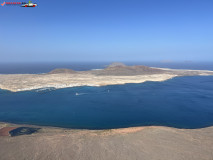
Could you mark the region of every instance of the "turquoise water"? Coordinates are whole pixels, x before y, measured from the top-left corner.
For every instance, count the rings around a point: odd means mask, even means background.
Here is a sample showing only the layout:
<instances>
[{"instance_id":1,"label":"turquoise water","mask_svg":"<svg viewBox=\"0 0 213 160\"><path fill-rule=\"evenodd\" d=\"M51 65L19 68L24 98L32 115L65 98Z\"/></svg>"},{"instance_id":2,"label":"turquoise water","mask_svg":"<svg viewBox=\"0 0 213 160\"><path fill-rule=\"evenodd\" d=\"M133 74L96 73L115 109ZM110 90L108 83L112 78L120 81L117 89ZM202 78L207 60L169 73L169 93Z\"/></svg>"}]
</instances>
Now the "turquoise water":
<instances>
[{"instance_id":1,"label":"turquoise water","mask_svg":"<svg viewBox=\"0 0 213 160\"><path fill-rule=\"evenodd\" d=\"M52 90L47 90L43 91L39 90L13 93L5 90L0 90L0 121L16 123L31 124L53 126L71 128L100 129L104 129L126 127L139 126L160 125L181 128L201 128L213 125L213 76L194 76L192 77L179 77L162 82L147 82L139 84L132 84L97 87L80 87Z\"/></svg>"}]
</instances>

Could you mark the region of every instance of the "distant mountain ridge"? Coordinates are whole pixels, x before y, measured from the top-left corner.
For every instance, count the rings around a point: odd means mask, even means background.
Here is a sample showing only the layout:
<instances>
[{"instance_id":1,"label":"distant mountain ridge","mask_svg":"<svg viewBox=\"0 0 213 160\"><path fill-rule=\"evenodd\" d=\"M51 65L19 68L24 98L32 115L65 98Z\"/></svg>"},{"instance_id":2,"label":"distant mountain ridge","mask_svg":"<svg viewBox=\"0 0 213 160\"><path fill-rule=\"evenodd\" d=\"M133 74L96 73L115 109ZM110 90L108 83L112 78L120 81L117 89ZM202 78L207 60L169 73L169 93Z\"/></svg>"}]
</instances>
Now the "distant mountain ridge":
<instances>
[{"instance_id":1,"label":"distant mountain ridge","mask_svg":"<svg viewBox=\"0 0 213 160\"><path fill-rule=\"evenodd\" d=\"M72 74L77 72L71 69L59 68L60 69L55 69L47 73L50 74L59 74L61 73Z\"/></svg>"},{"instance_id":2,"label":"distant mountain ridge","mask_svg":"<svg viewBox=\"0 0 213 160\"><path fill-rule=\"evenodd\" d=\"M113 63L103 70L101 70L97 72L96 73L96 74L101 75L116 75L121 76L138 75L157 74L165 72L166 71L160 70L162 69L153 68L141 65L133 66L126 66L125 64L119 63Z\"/></svg>"},{"instance_id":3,"label":"distant mountain ridge","mask_svg":"<svg viewBox=\"0 0 213 160\"><path fill-rule=\"evenodd\" d=\"M97 75L105 75L122 76L139 75L143 75L156 74L165 73L165 71L160 69L154 68L149 67L141 65L133 66L128 66L122 63L120 63L116 62L109 65L104 69L100 70L81 71L75 71L71 69L55 69L48 73L49 74L60 74L65 73L65 74L84 73L89 73Z\"/></svg>"},{"instance_id":4,"label":"distant mountain ridge","mask_svg":"<svg viewBox=\"0 0 213 160\"><path fill-rule=\"evenodd\" d=\"M125 64L118 62L113 62L115 63L111 63L111 64L106 67L108 68L113 67L124 66L122 67L127 66Z\"/></svg>"}]
</instances>

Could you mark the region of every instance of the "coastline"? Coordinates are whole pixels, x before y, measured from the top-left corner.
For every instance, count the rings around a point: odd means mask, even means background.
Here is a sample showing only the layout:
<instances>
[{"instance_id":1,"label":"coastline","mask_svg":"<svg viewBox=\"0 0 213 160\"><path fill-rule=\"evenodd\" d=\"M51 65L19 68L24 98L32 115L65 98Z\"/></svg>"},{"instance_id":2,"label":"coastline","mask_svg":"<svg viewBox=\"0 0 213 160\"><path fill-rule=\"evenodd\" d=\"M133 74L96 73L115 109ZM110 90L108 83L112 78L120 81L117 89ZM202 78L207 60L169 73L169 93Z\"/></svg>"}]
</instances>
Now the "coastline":
<instances>
[{"instance_id":1,"label":"coastline","mask_svg":"<svg viewBox=\"0 0 213 160\"><path fill-rule=\"evenodd\" d=\"M153 129L163 128L167 128L173 130L204 130L210 128L213 130L213 126L209 126L200 128L179 128L167 126L160 125L160 126L151 125L149 126L144 126L126 127L121 128L103 129L80 129L72 128L60 127L45 125L23 124L6 122L4 122L0 121L0 130L5 127L16 127L16 128L20 127L24 127L39 128L42 130L49 131L53 130L52 131L56 130L66 132L71 131L80 132L82 131L94 133L100 133L104 135L117 134L121 134L138 132L143 130L146 129L155 128ZM41 131L37 133L43 133L43 131ZM37 134L36 132L35 134Z\"/></svg>"},{"instance_id":2,"label":"coastline","mask_svg":"<svg viewBox=\"0 0 213 160\"><path fill-rule=\"evenodd\" d=\"M121 128L107 129L81 129L69 128L59 127L49 126L45 126L29 124L20 124L16 123L2 122L1 120L0 125L0 130L5 127L29 127L45 129L50 130L48 129L53 130L70 131L80 131L97 132L104 133L104 132L108 133L106 132L113 133L111 132L120 133L128 133L140 131L143 129L148 128L156 128L161 127L172 128L174 127L158 126L146 126L130 127ZM204 127L207 128L209 127Z\"/></svg>"},{"instance_id":3,"label":"coastline","mask_svg":"<svg viewBox=\"0 0 213 160\"><path fill-rule=\"evenodd\" d=\"M15 82L16 77L21 77L24 79L40 79L40 75L17 75L1 76L8 80L6 84L0 84L0 88L4 90L8 90L12 92L27 91L38 89L47 88L53 88L57 89L74 87L87 86L92 86L97 87L101 86L114 85L120 85L130 83L143 83L147 81L163 81L177 77L177 75L161 74L152 75L148 75L128 76L99 76L99 77L92 75L75 75L75 77L72 77L72 75L62 74L57 74L53 75L47 76L42 80L47 82L42 82L45 83L41 85L39 81L38 82L34 82L26 81ZM21 84L21 83L25 83L26 84Z\"/></svg>"},{"instance_id":4,"label":"coastline","mask_svg":"<svg viewBox=\"0 0 213 160\"><path fill-rule=\"evenodd\" d=\"M213 75L213 71L203 70L188 70L180 69L158 68L148 67L141 71L141 67L145 66L126 66L124 67L112 67L104 69L99 70L81 71L75 71L67 69L58 69L54 70L51 74L45 73L47 74L0 74L0 89L7 90L12 91L10 92L28 91L36 89L49 88L53 88L57 89L64 88L84 86L95 86L120 85L130 83L142 83L148 81L164 81L175 77L182 76L204 76ZM149 71L146 71L148 68Z\"/></svg>"}]
</instances>

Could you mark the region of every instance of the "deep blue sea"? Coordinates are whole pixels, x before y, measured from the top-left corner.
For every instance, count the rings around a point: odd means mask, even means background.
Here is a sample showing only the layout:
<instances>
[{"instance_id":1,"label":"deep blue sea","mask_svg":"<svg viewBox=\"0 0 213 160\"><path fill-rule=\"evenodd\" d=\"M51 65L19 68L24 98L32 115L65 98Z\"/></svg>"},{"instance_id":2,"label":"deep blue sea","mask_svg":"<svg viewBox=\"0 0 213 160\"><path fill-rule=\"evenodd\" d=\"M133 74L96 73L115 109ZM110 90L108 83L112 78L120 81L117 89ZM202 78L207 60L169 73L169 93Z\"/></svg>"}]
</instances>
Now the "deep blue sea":
<instances>
[{"instance_id":1,"label":"deep blue sea","mask_svg":"<svg viewBox=\"0 0 213 160\"><path fill-rule=\"evenodd\" d=\"M37 90L15 93L3 90L0 90L0 121L7 122L26 124L42 125L71 128L96 129L105 129L127 127L156 125L180 128L199 128L213 126L213 76L191 76L189 77L178 77L162 82L148 82L137 84L116 85L100 87L79 87L51 90ZM76 63L74 66L79 70L102 68L107 64L96 64L84 65L80 64L80 68ZM37 68L35 64L34 68L29 67L27 72L32 73L45 72L52 69L44 66L43 71L41 65ZM186 69L206 69L213 70L213 65L209 64L198 64L193 67L185 66ZM1 68L1 73L12 73L12 66L7 66L5 70ZM183 64L181 65L167 64L167 68L184 68ZM24 73L24 71L17 68L13 73ZM62 65L60 68L68 68ZM164 67L155 65L157 67Z\"/></svg>"},{"instance_id":2,"label":"deep blue sea","mask_svg":"<svg viewBox=\"0 0 213 160\"><path fill-rule=\"evenodd\" d=\"M112 62L65 62L61 63L57 62L53 63L48 62L42 63L0 63L0 74L32 74L45 73L49 72L54 69L59 68L67 68L72 69L77 71L81 71L95 69L102 69L104 68ZM165 63L155 62L123 62L127 65L144 65L152 67L172 68L173 69L188 69L213 70L213 62L169 62Z\"/></svg>"}]
</instances>

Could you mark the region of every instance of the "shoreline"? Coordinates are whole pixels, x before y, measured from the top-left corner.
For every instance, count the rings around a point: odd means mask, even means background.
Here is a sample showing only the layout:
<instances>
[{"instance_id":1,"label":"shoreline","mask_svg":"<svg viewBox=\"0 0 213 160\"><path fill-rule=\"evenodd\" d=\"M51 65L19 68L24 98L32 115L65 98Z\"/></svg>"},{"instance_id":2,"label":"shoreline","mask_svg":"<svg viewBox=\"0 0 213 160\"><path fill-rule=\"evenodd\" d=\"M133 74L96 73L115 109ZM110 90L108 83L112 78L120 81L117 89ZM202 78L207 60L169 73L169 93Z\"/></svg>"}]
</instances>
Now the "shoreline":
<instances>
[{"instance_id":1,"label":"shoreline","mask_svg":"<svg viewBox=\"0 0 213 160\"><path fill-rule=\"evenodd\" d=\"M163 80L142 80L138 82L133 82L119 83L113 84L115 83L109 84L103 84L99 85L93 84L95 85L91 84L81 85L77 84L63 85L59 86L61 85L51 85L37 86L30 88L25 88L14 90L13 89L0 87L1 91L2 90L13 92L31 91L36 90L45 89L43 90L53 88L53 90L69 88L80 87L97 87L108 86L119 85L134 84L138 84L147 82L151 81L149 82L161 82L166 81L170 79L172 79L176 77L181 77L179 76L174 76L167 79Z\"/></svg>"},{"instance_id":2,"label":"shoreline","mask_svg":"<svg viewBox=\"0 0 213 160\"><path fill-rule=\"evenodd\" d=\"M52 88L57 89L74 87L89 86L97 87L111 85L121 85L131 83L143 83L149 81L158 82L165 81L171 79L175 77L188 76L208 76L213 75L213 71L205 70L190 70L180 69L158 68L142 66L112 66L107 68L99 70L100 69L85 71L76 71L68 69L56 69L48 73L44 74L0 74L0 89L9 91L14 92L27 91L46 88Z\"/></svg>"},{"instance_id":3,"label":"shoreline","mask_svg":"<svg viewBox=\"0 0 213 160\"><path fill-rule=\"evenodd\" d=\"M178 76L179 75L163 74L148 75L128 76L104 76L84 75L78 74L80 75L74 75L77 77L72 77L72 73L71 75L63 74L54 74L52 75L47 75L44 80L46 83L42 85L42 84L39 83L42 81L35 82L30 82L31 80L33 81L34 78L39 80L41 78L40 75L32 75L32 77L27 75L11 75L7 76L5 75L1 76L5 79L6 84L1 84L0 82L0 89L5 90L7 90L13 92L28 91L38 89L49 88L53 88L58 89L76 87L87 86L98 87L110 85L121 85L131 83L143 83L149 81L158 82L168 80ZM19 80L21 76L23 79L27 79L25 78L31 79L26 81L22 80L19 82L14 81L17 77ZM38 76L40 77L35 77Z\"/></svg>"},{"instance_id":4,"label":"shoreline","mask_svg":"<svg viewBox=\"0 0 213 160\"><path fill-rule=\"evenodd\" d=\"M80 129L68 128L49 126L34 125L28 124L20 124L4 122L0 122L0 131L1 133L1 129L5 129L10 128L14 129L22 127L37 128L39 128L39 131L35 133L29 134L31 135L42 134L47 133L45 134L51 133L55 134L60 133L75 133L79 134L84 133L84 132L93 136L95 135L96 136L100 135L102 136L119 135L133 133L141 131L145 129L151 129L155 128L155 129L159 128L163 128L174 129L182 130L184 129L173 128L175 127L159 126L146 126L128 127L123 128L105 129ZM5 135L0 135L0 139L2 136L6 136ZM204 128L208 128L210 127L206 127ZM9 132L8 134L7 136L9 136ZM27 136L26 134L25 136Z\"/></svg>"},{"instance_id":5,"label":"shoreline","mask_svg":"<svg viewBox=\"0 0 213 160\"><path fill-rule=\"evenodd\" d=\"M164 80L147 80L140 82L130 82L122 83L110 84L94 85L88 84L90 85L80 85L76 84L68 85L55 85L57 86L51 85L37 86L30 88L26 88L18 89L16 90L5 87L1 87L1 83L0 86L0 90L2 90L12 92L22 92L27 91L40 90L45 89L43 90L49 89L53 89L53 90L69 88L80 87L97 87L108 86L119 85L134 84L138 84L148 82L161 82L165 81L178 77L187 77L187 74L186 76L182 76L174 75L174 76ZM213 76L213 75L191 75L194 76ZM190 77L189 75L188 77Z\"/></svg>"},{"instance_id":6,"label":"shoreline","mask_svg":"<svg viewBox=\"0 0 213 160\"><path fill-rule=\"evenodd\" d=\"M141 130L147 128L169 128L179 130L200 130L208 128L212 128L213 126L209 126L198 128L180 128L168 126L160 125L141 126L137 126L123 127L116 128L104 129L94 129L78 128L60 127L58 126L42 125L19 123L12 123L8 122L0 121L0 129L4 127L30 127L34 128L49 129L65 130L76 131L87 131L91 132L95 131L99 132L108 131L114 131L131 130Z\"/></svg>"}]
</instances>

